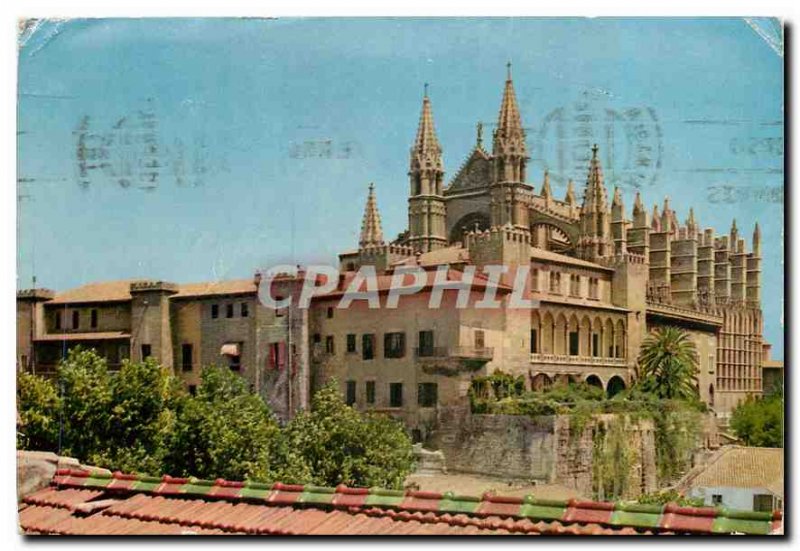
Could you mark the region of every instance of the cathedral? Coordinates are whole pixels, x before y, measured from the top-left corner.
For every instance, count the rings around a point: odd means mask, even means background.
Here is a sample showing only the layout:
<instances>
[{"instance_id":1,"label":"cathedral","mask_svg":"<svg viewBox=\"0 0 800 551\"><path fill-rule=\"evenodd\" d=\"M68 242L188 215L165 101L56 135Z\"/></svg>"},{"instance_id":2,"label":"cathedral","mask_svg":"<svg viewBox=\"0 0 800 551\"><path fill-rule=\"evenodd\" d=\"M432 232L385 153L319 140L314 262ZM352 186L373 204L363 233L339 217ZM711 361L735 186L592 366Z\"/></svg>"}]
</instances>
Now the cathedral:
<instances>
[{"instance_id":1,"label":"cathedral","mask_svg":"<svg viewBox=\"0 0 800 551\"><path fill-rule=\"evenodd\" d=\"M185 284L153 280L100 281L58 293L41 287L17 292L17 368L56 377L58 364L74 346L94 348L114 371L127 361L152 357L180 377L191 393L196 390L204 365L225 365L240 374L282 420L308 406L311 394L329 380L337 380L348 404L360 409L382 411L403 420L419 441L467 406L472 378L500 371L523 377L527 388L536 391L560 382L582 382L599 387L610 396L630 386L636 378L639 347L650 331L661 326L680 326L695 343L699 362L697 381L700 396L724 427L734 406L747 396L762 394L762 366L769 363L761 309L761 246L758 225L754 229L749 252L735 222L725 235L701 226L690 208L682 224L667 198L649 212L638 193L630 212L626 210L620 189L606 189L599 148L592 146L581 197L571 181L563 198L555 198L546 171L537 192L528 174L529 150L509 68L490 151L484 147L480 126L477 142L454 177L447 181L430 98L424 93L418 129L409 154L408 228L391 241L384 239L376 188L370 184L357 248L339 255L339 279L334 290L315 295L307 308L270 306L261 300L262 272L249 279ZM501 308L475 308L475 300L490 287L486 278L476 277L467 308L458 307L459 293L445 290L440 308L429 308L434 271L457 283L467 268L491 266L525 267L532 308L509 308L512 288L501 283L495 291ZM343 309L338 303L363 266L375 268L379 293L389 293L398 267L417 267L430 277L418 292L393 307L373 308L358 301ZM271 294L286 297L303 292L299 274L271 280Z\"/></svg>"},{"instance_id":2,"label":"cathedral","mask_svg":"<svg viewBox=\"0 0 800 551\"><path fill-rule=\"evenodd\" d=\"M560 381L584 381L601 387L611 394L629 386L636 376L636 360L642 340L657 326L678 326L689 333L699 353L699 394L724 424L734 406L744 397L762 393L762 364L769 347L764 341L760 297L761 245L758 225L753 229L750 251L734 220L728 233L719 236L712 228L702 228L690 207L682 224L668 198L648 212L638 192L631 211L626 211L620 189L606 189L599 148L593 145L581 197L570 179L564 198L554 197L546 170L540 187L532 185L527 168L530 155L509 65L490 150L484 147L480 124L477 142L459 170L447 183L443 167L443 151L436 133L431 100L425 90L417 133L410 151L409 173L408 228L392 241L384 241L374 185L369 186L358 249L340 255L341 270L349 273L367 264L386 274L399 266L415 265L428 269L438 266L530 265L532 293L540 305L520 316L508 310L497 319L456 320L441 332L450 333L456 349L469 348L474 356L492 340L491 354L484 353L484 369L524 374L530 389L541 389ZM343 362L329 372L354 387L380 372L360 369L359 362ZM409 328L384 312L372 320L376 326L399 325L418 335L417 353L430 338L416 320ZM357 393L350 387L351 400L358 402Z\"/></svg>"}]
</instances>

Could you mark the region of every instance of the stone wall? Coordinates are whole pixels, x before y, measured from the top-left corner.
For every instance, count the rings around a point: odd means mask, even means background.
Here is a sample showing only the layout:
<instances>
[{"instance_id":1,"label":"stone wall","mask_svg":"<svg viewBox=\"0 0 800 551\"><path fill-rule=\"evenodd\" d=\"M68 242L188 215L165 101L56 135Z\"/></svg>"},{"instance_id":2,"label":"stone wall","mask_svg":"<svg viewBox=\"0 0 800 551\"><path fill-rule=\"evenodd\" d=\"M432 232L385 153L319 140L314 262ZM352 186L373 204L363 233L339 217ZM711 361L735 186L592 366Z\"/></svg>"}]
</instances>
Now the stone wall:
<instances>
[{"instance_id":1,"label":"stone wall","mask_svg":"<svg viewBox=\"0 0 800 551\"><path fill-rule=\"evenodd\" d=\"M615 415L601 415L588 422L579 435L570 433L570 416L542 416L534 418L520 415L472 415L465 409L460 411L453 409L440 412L438 429L432 433L426 447L440 450L444 453L446 466L449 471L470 473L511 479L534 480L543 483L556 483L574 489L586 498L592 497L593 434L598 423L608 423L615 419ZM632 421L625 419L628 442L632 455L628 495L632 497L656 489L656 473L654 429L650 421Z\"/></svg>"}]
</instances>

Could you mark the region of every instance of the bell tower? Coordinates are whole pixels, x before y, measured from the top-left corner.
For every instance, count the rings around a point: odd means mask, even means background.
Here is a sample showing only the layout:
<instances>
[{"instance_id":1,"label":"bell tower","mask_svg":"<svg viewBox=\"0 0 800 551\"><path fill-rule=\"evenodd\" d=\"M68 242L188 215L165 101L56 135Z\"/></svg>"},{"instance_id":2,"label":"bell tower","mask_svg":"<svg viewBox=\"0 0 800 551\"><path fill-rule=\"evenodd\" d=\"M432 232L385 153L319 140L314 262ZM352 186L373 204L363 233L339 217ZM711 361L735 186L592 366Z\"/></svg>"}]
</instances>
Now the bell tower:
<instances>
[{"instance_id":1,"label":"bell tower","mask_svg":"<svg viewBox=\"0 0 800 551\"><path fill-rule=\"evenodd\" d=\"M408 212L409 220L409 245L417 252L427 252L447 246L446 229L446 206L443 194L443 182L444 174L441 149L435 131L431 105L426 84L418 129L415 141L411 149L409 174L410 182L410 191Z\"/></svg>"}]
</instances>

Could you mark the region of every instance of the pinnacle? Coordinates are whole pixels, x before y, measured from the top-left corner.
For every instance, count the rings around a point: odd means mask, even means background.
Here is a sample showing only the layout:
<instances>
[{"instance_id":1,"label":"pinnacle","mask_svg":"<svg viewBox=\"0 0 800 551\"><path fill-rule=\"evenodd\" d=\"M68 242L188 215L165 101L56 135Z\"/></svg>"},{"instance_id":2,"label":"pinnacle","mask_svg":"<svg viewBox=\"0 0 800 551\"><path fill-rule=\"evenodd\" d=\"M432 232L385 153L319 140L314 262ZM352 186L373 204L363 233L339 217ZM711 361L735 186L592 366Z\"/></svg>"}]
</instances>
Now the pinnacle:
<instances>
[{"instance_id":1,"label":"pinnacle","mask_svg":"<svg viewBox=\"0 0 800 551\"><path fill-rule=\"evenodd\" d=\"M374 189L374 184L370 182L368 195L363 217L361 229L361 234L359 242L360 247L375 246L384 245L380 216L377 205Z\"/></svg>"}]
</instances>

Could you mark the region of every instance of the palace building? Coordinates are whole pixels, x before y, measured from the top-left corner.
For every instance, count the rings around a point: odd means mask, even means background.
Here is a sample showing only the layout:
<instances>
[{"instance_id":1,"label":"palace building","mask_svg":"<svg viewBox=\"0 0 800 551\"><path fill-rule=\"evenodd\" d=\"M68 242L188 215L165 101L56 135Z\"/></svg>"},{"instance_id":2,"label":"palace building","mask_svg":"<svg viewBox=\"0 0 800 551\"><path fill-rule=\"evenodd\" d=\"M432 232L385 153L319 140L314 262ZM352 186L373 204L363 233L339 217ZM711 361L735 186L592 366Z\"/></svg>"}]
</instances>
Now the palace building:
<instances>
[{"instance_id":1,"label":"palace building","mask_svg":"<svg viewBox=\"0 0 800 551\"><path fill-rule=\"evenodd\" d=\"M530 155L509 67L490 151L484 147L480 129L477 142L452 180L445 181L442 149L435 130L432 104L426 90L409 164L408 228L391 241L384 238L374 185L369 187L358 248L339 255L340 277L335 290L313 297L310 308L269 309L258 300L259 273L251 280L188 285L134 281L96 283L61 293L40 289L18 291L18 361L21 368L50 373L69 347L81 344L99 349L113 365L125 358L154 357L183 377L190 388L198 383L199 366L221 363L241 372L283 418L307 404L313 390L335 377L348 401L358 408L385 411L402 418L422 439L451 409L464 407L472 378L498 370L524 376L529 389L541 389L562 381L581 381L601 387L611 395L629 386L636 377L636 360L642 340L657 326L685 328L695 343L699 357L699 394L723 422L742 398L762 393L762 365L765 347L761 306L761 242L757 224L749 250L734 221L726 235L701 226L690 207L682 223L668 199L648 210L638 192L629 212L624 205L620 189L606 189L599 147L592 146L581 196L571 181L562 200L554 196L546 171L540 187L531 184L527 167ZM523 310L507 307L511 288L505 280L496 288L501 307L487 310L473 307L489 281L477 274L467 308L455 308L456 290L444 291L441 308L428 308L434 270L446 265L448 280L458 281L466 266L488 266L529 267L528 291L539 307ZM417 294L403 298L395 308L372 308L358 300L347 308L336 307L344 291L363 266L374 266L380 296L390 291L392 274L402 267L419 267L430 276ZM302 287L297 276L275 279L271 293L296 296Z\"/></svg>"}]
</instances>

